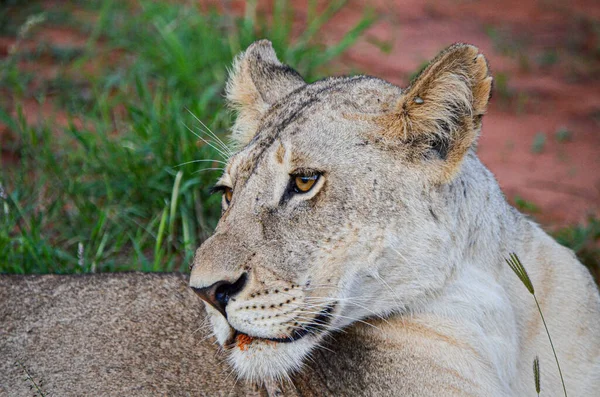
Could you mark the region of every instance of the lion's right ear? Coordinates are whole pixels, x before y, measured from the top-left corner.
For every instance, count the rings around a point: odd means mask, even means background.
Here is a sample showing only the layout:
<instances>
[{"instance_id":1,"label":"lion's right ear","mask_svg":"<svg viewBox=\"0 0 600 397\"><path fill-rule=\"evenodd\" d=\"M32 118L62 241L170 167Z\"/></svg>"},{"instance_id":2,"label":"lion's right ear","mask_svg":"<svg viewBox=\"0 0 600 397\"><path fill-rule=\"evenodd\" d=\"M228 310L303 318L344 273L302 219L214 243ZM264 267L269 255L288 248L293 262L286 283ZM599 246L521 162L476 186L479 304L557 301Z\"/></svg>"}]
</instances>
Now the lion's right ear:
<instances>
[{"instance_id":1,"label":"lion's right ear","mask_svg":"<svg viewBox=\"0 0 600 397\"><path fill-rule=\"evenodd\" d=\"M260 40L249 46L247 50L236 57L226 87L226 96L230 106L237 111L237 118L232 130L231 139L237 147L244 147L256 134L262 117L273 103L306 84L298 72L288 66L281 63L277 57L270 41L266 40Z\"/></svg>"}]
</instances>

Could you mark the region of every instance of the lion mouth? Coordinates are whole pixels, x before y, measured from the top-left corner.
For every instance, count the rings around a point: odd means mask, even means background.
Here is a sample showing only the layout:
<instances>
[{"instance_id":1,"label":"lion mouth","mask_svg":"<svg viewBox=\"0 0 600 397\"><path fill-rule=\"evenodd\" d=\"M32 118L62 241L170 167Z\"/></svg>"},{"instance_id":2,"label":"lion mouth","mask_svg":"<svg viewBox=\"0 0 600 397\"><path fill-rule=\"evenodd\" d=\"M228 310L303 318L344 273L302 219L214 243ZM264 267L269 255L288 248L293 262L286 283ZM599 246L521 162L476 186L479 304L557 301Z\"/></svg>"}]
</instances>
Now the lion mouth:
<instances>
[{"instance_id":1,"label":"lion mouth","mask_svg":"<svg viewBox=\"0 0 600 397\"><path fill-rule=\"evenodd\" d=\"M289 336L273 338L257 337L244 333L235 329L233 334L225 346L232 347L236 346L245 351L248 345L255 341L262 341L270 343L291 343L299 340L310 334L312 335L316 335L324 331L331 321L333 317L332 314L336 304L332 304L327 306L309 323L293 330L293 331Z\"/></svg>"}]
</instances>

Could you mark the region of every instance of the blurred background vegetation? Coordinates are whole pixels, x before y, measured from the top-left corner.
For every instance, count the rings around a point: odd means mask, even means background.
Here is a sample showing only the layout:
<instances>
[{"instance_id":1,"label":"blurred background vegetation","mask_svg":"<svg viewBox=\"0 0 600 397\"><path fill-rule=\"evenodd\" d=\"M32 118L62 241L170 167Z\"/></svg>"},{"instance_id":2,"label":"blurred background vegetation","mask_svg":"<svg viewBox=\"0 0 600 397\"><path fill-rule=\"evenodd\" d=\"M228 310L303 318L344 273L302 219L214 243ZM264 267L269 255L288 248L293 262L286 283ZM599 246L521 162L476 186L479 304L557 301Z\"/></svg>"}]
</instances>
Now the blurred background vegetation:
<instances>
[{"instance_id":1,"label":"blurred background vegetation","mask_svg":"<svg viewBox=\"0 0 600 397\"><path fill-rule=\"evenodd\" d=\"M208 195L224 160L209 131L223 138L231 122L231 114L224 110L223 87L234 56L257 39L268 37L283 61L293 65L310 81L325 75L328 62L349 47L374 18L367 13L336 45L325 47L314 39L325 22L345 4L335 0L324 10L316 11L297 39L290 41L293 19L290 1L279 1L269 18L259 16L251 8L241 17L188 3L163 1L145 2L95 1L63 2L57 7L43 7L42 2L16 2L5 4L0 14L2 35L16 37L0 67L0 119L17 139L2 141L2 168L0 175L0 273L60 273L131 270L154 271L186 270L195 249L212 232L220 212L220 197ZM68 45L57 45L51 36L34 44L25 42L29 34L49 26L61 28L50 32L63 35ZM40 117L34 122L25 117L24 107L40 109ZM42 112L46 103L52 106L50 114ZM57 71L50 77L43 74L54 67Z\"/></svg>"},{"instance_id":2,"label":"blurred background vegetation","mask_svg":"<svg viewBox=\"0 0 600 397\"><path fill-rule=\"evenodd\" d=\"M348 7L345 1L309 2L303 22L294 17L293 1L275 0L267 13L258 12L255 1L249 1L239 10L230 10L221 4L211 7L201 2L84 0L67 2L0 0L0 32L5 50L0 65L0 273L77 273L130 270L153 271L186 271L195 249L214 230L220 211L220 197L208 193L222 166L223 157L213 134L225 140L233 115L224 109L223 88L233 57L255 40L269 37L282 61L294 66L309 82L340 70L355 70L339 57L356 43L379 17L370 9L361 8L358 18L345 25L335 42L321 40L321 32L330 20ZM573 248L590 269L597 272L600 260L600 221L592 216L587 222L557 228L554 232L559 242ZM389 53L393 44L368 36L367 41L381 53ZM524 212L538 212L536 205L516 196L513 203ZM501 99L511 95L506 75L498 74ZM491 29L489 35L496 44L499 33ZM539 138L535 149L541 152L545 144Z\"/></svg>"}]
</instances>

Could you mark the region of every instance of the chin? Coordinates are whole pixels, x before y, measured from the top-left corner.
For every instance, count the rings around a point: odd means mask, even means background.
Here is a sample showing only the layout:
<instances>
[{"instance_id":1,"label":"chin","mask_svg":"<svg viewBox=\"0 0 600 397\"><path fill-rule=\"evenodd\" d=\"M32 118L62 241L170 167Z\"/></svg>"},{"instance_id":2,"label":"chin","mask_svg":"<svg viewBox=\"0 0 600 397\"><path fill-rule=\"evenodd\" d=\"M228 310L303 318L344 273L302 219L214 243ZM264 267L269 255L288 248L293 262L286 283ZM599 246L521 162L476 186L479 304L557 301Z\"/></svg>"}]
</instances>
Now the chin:
<instances>
[{"instance_id":1,"label":"chin","mask_svg":"<svg viewBox=\"0 0 600 397\"><path fill-rule=\"evenodd\" d=\"M288 379L291 374L300 370L306 358L318 343L318 337L307 335L300 339L289 342L276 342L271 340L251 337L245 334L236 332L233 341L227 347L229 362L235 370L239 378L253 382L262 383L272 380L278 381Z\"/></svg>"}]
</instances>

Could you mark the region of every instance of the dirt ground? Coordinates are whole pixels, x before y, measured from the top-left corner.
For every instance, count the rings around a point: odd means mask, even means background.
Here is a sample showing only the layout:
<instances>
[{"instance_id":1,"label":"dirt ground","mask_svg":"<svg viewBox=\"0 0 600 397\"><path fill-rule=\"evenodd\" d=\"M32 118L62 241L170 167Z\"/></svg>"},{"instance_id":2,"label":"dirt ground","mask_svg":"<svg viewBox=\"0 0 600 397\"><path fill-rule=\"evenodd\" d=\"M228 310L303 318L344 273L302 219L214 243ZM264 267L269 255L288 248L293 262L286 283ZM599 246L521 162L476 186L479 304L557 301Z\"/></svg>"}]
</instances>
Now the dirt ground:
<instances>
[{"instance_id":1,"label":"dirt ground","mask_svg":"<svg viewBox=\"0 0 600 397\"><path fill-rule=\"evenodd\" d=\"M368 2L378 15L378 20L367 32L337 63L337 70L352 72L358 70L406 87L413 73L446 46L457 41L476 44L488 58L495 80L495 90L484 124L478 150L483 161L496 175L508 199L529 212L545 226L555 227L584 221L591 214L600 215L600 38L600 3L594 0L562 1L542 0L538 1L510 0L481 2L465 0L418 1L414 0ZM365 12L365 2L350 1L349 6L344 9L327 25L321 37L326 43L338 40ZM83 38L67 29L50 29L36 33L59 44L77 45ZM33 99L25 109L25 114L31 119L47 115L53 111L49 102L42 109ZM11 40L0 38L0 52L4 57L12 44ZM304 2L297 2L297 17L300 22L306 18ZM244 2L230 2L231 10L243 12ZM38 64L34 67L43 75L55 73ZM259 12L268 12L270 2L259 2Z\"/></svg>"}]
</instances>

